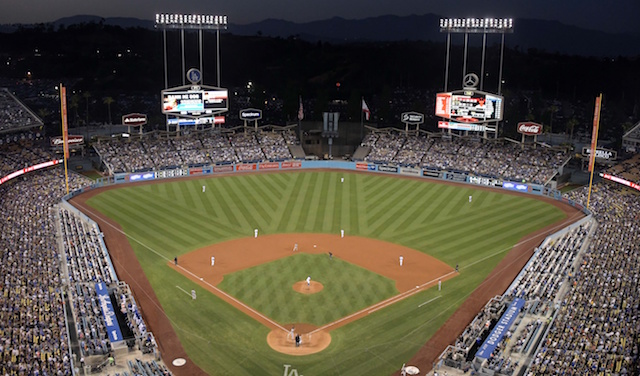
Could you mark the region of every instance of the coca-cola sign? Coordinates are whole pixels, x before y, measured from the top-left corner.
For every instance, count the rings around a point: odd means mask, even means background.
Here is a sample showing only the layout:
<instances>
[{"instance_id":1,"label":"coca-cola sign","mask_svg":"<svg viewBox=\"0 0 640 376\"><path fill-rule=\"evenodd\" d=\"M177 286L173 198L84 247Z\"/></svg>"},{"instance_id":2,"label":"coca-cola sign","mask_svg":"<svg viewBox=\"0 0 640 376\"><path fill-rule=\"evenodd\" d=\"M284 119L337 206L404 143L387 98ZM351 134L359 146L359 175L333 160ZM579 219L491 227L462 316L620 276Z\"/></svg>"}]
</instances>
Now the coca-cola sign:
<instances>
[{"instance_id":1,"label":"coca-cola sign","mask_svg":"<svg viewBox=\"0 0 640 376\"><path fill-rule=\"evenodd\" d=\"M535 123L531 122L522 122L518 123L517 131L522 134L527 135L538 135L542 134L543 128L544 127L540 124Z\"/></svg>"},{"instance_id":2,"label":"coca-cola sign","mask_svg":"<svg viewBox=\"0 0 640 376\"><path fill-rule=\"evenodd\" d=\"M68 145L72 146L75 145L80 145L84 143L84 137L81 135L69 135L68 138ZM58 136L56 137L52 137L50 140L50 145L55 147L58 146L62 147L64 142L62 136Z\"/></svg>"},{"instance_id":3,"label":"coca-cola sign","mask_svg":"<svg viewBox=\"0 0 640 376\"><path fill-rule=\"evenodd\" d=\"M147 124L147 116L144 114L134 113L122 116L122 123L123 125L134 126L139 126Z\"/></svg>"}]
</instances>

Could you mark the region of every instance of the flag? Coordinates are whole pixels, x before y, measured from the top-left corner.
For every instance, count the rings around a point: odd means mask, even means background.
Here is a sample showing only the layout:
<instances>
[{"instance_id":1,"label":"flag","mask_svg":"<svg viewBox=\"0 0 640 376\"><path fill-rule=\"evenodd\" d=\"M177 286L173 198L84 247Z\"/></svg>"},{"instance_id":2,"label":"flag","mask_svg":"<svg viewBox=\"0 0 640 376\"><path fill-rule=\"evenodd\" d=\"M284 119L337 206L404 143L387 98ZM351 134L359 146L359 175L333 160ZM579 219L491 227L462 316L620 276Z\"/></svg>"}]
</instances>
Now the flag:
<instances>
[{"instance_id":1,"label":"flag","mask_svg":"<svg viewBox=\"0 0 640 376\"><path fill-rule=\"evenodd\" d=\"M298 114L297 116L299 121L302 121L304 117L303 103L302 102L301 95L299 98L299 107Z\"/></svg>"},{"instance_id":2,"label":"flag","mask_svg":"<svg viewBox=\"0 0 640 376\"><path fill-rule=\"evenodd\" d=\"M370 118L370 111L364 99L362 99L362 110L365 114L365 120L369 120Z\"/></svg>"}]
</instances>

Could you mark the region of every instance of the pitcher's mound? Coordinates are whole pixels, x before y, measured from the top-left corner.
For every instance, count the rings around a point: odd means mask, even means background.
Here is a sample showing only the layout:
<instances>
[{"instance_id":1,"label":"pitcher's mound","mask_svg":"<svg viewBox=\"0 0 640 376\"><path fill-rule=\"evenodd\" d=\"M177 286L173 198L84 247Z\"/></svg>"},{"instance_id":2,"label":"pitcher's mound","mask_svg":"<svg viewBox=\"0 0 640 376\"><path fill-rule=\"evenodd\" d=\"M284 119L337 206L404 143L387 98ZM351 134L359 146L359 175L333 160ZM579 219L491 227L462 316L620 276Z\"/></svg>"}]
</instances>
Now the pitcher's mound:
<instances>
[{"instance_id":1,"label":"pitcher's mound","mask_svg":"<svg viewBox=\"0 0 640 376\"><path fill-rule=\"evenodd\" d=\"M290 332L279 329L275 329L270 332L267 337L267 341L270 347L277 351L285 354L302 356L317 353L327 348L332 340L329 332L321 331L310 334L308 333L316 327L311 325L295 324L296 334L300 334L301 342L300 346L296 347L294 337L291 336Z\"/></svg>"},{"instance_id":2,"label":"pitcher's mound","mask_svg":"<svg viewBox=\"0 0 640 376\"><path fill-rule=\"evenodd\" d=\"M311 294L316 293L322 290L325 287L319 282L315 281L311 281L309 286L306 282L305 280L297 282L292 286L294 291L305 294Z\"/></svg>"}]
</instances>

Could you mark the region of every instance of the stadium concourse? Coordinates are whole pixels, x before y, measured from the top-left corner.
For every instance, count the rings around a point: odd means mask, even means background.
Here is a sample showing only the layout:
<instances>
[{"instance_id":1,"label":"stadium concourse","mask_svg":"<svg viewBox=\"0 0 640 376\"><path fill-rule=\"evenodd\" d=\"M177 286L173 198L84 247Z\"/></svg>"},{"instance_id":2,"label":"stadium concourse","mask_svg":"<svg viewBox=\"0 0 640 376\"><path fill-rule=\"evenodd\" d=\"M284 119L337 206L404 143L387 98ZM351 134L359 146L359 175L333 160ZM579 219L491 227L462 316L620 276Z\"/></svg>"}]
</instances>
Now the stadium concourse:
<instances>
[{"instance_id":1,"label":"stadium concourse","mask_svg":"<svg viewBox=\"0 0 640 376\"><path fill-rule=\"evenodd\" d=\"M4 374L31 374L50 375L93 372L115 374L170 374L159 358L153 335L146 330L146 325L126 284L119 282L102 241L100 230L71 208L60 203L65 187L62 169L58 166L24 175L0 185L1 260L0 265L0 371ZM433 373L447 371L451 375L471 370L478 373L511 375L527 366L527 374L638 374L639 295L638 291L640 255L638 195L607 181L596 184L591 195L591 217L542 245L506 293L490 301L447 350ZM506 140L481 140L459 137L448 140L440 135L371 132L362 142L366 160L372 162L471 172L479 175L547 183L570 156L566 151L538 146L534 148ZM110 173L173 166L289 159L293 145L299 144L292 131L256 132L225 134L213 132L194 132L175 138L158 133L134 139L111 139L94 145ZM56 159L40 134L21 129L2 137L0 148L1 175L41 162ZM133 341L111 342L100 313L101 303L100 285L106 287L125 336ZM512 325L490 350L483 350L483 342L506 312L516 312ZM637 177L639 159L635 158L615 170ZM91 181L71 172L70 190L89 185ZM572 201L586 203L586 192L581 189L567 195Z\"/></svg>"}]
</instances>

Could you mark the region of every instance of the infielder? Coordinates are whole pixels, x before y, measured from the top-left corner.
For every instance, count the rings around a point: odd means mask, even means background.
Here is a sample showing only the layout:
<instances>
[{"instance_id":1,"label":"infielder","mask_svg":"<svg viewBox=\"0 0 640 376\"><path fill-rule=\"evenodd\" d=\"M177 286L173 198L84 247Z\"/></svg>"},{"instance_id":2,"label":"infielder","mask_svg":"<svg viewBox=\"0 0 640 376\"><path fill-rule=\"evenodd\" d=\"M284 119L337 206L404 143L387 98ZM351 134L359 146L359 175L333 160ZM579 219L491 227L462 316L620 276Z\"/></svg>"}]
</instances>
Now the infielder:
<instances>
[{"instance_id":1,"label":"infielder","mask_svg":"<svg viewBox=\"0 0 640 376\"><path fill-rule=\"evenodd\" d=\"M310 286L311 278L309 275L306 279L307 286Z\"/></svg>"},{"instance_id":2,"label":"infielder","mask_svg":"<svg viewBox=\"0 0 640 376\"><path fill-rule=\"evenodd\" d=\"M214 266L215 262L215 257L213 256L211 256L211 266Z\"/></svg>"},{"instance_id":3,"label":"infielder","mask_svg":"<svg viewBox=\"0 0 640 376\"><path fill-rule=\"evenodd\" d=\"M293 252L298 251L298 243L295 243L293 248Z\"/></svg>"},{"instance_id":4,"label":"infielder","mask_svg":"<svg viewBox=\"0 0 640 376\"><path fill-rule=\"evenodd\" d=\"M399 265L402 266L403 266L403 262L404 260L403 256L399 256Z\"/></svg>"},{"instance_id":5,"label":"infielder","mask_svg":"<svg viewBox=\"0 0 640 376\"><path fill-rule=\"evenodd\" d=\"M254 238L257 238L258 236L258 229L256 229L258 228L254 229Z\"/></svg>"}]
</instances>

